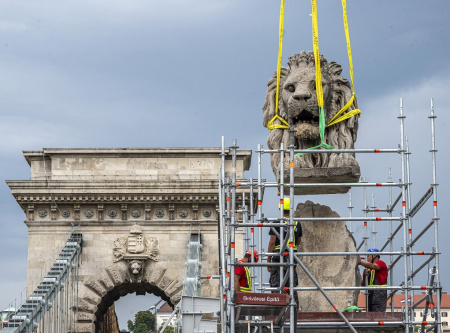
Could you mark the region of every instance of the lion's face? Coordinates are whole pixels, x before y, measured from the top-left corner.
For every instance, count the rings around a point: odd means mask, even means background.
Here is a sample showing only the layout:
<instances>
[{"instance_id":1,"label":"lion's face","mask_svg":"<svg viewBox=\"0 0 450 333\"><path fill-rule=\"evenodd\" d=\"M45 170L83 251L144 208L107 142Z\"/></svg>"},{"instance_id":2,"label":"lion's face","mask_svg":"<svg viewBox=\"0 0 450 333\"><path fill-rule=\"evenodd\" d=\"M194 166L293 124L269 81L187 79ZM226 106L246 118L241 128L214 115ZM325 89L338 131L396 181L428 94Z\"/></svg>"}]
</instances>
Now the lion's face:
<instances>
[{"instance_id":1,"label":"lion's face","mask_svg":"<svg viewBox=\"0 0 450 333\"><path fill-rule=\"evenodd\" d=\"M315 60L313 52L303 52L289 58L288 67L282 67L280 73L280 93L278 103L278 116L285 120L294 131L295 141L294 145L296 149L308 149L322 144L319 128L319 111L315 84ZM329 62L321 55L320 60L321 66L325 124L353 97L350 82L340 75L343 68L335 62ZM353 149L358 127L358 117L351 117L324 129L323 142L336 149ZM295 168L334 168L346 166L355 166L360 167L352 154L340 154L332 153L328 154L308 153L309 154L294 156ZM276 119L276 108L277 72L269 81L263 108L264 115L263 124L266 128L269 124L286 125L280 119ZM282 142L285 148L291 144L291 133L287 128L271 128L267 143L270 149L279 149ZM280 155L275 153L271 157L271 164L275 174L278 174L280 167ZM358 107L355 100L347 112ZM287 170L289 170L289 162L286 158Z\"/></svg>"},{"instance_id":2,"label":"lion's face","mask_svg":"<svg viewBox=\"0 0 450 333\"><path fill-rule=\"evenodd\" d=\"M314 67L303 67L292 70L285 80L282 87L281 98L287 118L288 123L294 127L296 131L295 137L300 140L317 140L319 137L319 114L316 91L315 72ZM325 78L322 82L323 90L324 100L328 99L330 85Z\"/></svg>"},{"instance_id":3,"label":"lion's face","mask_svg":"<svg viewBox=\"0 0 450 333\"><path fill-rule=\"evenodd\" d=\"M138 275L140 272L142 268L142 262L139 260L132 260L129 264L130 269L133 275Z\"/></svg>"}]
</instances>

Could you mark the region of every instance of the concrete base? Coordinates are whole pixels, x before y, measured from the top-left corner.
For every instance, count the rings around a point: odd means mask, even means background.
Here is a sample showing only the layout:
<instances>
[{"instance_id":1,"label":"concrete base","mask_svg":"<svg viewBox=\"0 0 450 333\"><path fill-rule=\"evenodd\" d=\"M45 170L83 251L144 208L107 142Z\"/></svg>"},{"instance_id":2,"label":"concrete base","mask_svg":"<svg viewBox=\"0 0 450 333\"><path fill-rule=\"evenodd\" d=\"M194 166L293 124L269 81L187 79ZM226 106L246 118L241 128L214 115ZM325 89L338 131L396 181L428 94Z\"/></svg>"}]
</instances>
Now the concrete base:
<instances>
[{"instance_id":1,"label":"concrete base","mask_svg":"<svg viewBox=\"0 0 450 333\"><path fill-rule=\"evenodd\" d=\"M358 182L360 178L360 170L359 166L346 166L348 167L325 168L294 168L294 184L315 184L338 183ZM318 187L303 186L299 187L295 187L294 195L329 194L347 193L350 189L350 186L322 186ZM284 183L288 185L290 182L289 170L285 170ZM289 196L290 190L289 186L285 186L284 194ZM279 175L276 179L280 179Z\"/></svg>"}]
</instances>

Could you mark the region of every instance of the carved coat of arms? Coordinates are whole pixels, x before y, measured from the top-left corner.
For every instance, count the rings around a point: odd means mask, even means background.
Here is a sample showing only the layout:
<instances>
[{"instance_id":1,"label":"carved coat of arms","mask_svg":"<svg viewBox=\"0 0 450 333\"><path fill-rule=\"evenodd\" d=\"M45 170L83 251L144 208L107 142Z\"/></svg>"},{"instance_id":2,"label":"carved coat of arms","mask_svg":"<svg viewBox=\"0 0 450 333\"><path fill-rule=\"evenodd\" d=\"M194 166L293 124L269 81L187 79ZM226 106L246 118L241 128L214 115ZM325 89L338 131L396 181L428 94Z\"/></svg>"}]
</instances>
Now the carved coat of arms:
<instances>
[{"instance_id":1,"label":"carved coat of arms","mask_svg":"<svg viewBox=\"0 0 450 333\"><path fill-rule=\"evenodd\" d=\"M113 256L114 254L113 262L117 262L121 260L127 260L130 268L131 272L136 279L140 279L138 277L141 273L145 262L149 259L156 261L158 261L159 248L158 247L158 239L154 237L147 237L143 235L142 228L136 224L130 228L130 233L126 236L119 237L114 241Z\"/></svg>"},{"instance_id":2,"label":"carved coat of arms","mask_svg":"<svg viewBox=\"0 0 450 333\"><path fill-rule=\"evenodd\" d=\"M114 255L113 262L117 262L121 260L126 260L132 274L132 278L135 282L139 282L141 278L142 272L145 262L149 259L156 261L159 261L158 256L159 252L158 243L158 239L154 237L148 237L144 236L142 229L139 225L135 224L130 229L129 235L116 238L114 242L113 255Z\"/></svg>"}]
</instances>

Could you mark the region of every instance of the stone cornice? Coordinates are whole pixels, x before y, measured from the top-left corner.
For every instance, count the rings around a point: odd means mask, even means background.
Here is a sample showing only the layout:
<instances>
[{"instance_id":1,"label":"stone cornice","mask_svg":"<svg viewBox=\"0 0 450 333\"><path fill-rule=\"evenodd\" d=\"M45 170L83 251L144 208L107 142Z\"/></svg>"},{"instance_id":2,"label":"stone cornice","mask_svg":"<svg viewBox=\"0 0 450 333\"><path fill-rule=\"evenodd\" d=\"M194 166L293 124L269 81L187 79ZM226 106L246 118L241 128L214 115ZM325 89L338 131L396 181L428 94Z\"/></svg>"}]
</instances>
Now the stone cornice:
<instances>
[{"instance_id":1,"label":"stone cornice","mask_svg":"<svg viewBox=\"0 0 450 333\"><path fill-rule=\"evenodd\" d=\"M20 204L31 203L45 202L72 203L76 202L79 203L88 203L107 202L111 203L116 202L134 202L139 203L150 202L172 202L179 203L186 202L184 203L201 202L216 203L218 200L218 194L204 195L189 195L171 194L153 195L131 194L126 195L100 194L58 194L54 195L46 194L48 195L36 194L17 194L13 195Z\"/></svg>"},{"instance_id":2,"label":"stone cornice","mask_svg":"<svg viewBox=\"0 0 450 333\"><path fill-rule=\"evenodd\" d=\"M67 157L72 156L108 157L164 157L176 156L179 157L183 156L186 157L214 157L216 158L222 154L222 148L45 148L40 151L22 151L29 165L31 165L31 161L36 160L41 160L45 157L59 156L66 155ZM250 166L252 151L250 150L236 150L236 157L244 159L244 169L248 170ZM230 149L226 147L225 152L227 160L231 160Z\"/></svg>"},{"instance_id":3,"label":"stone cornice","mask_svg":"<svg viewBox=\"0 0 450 333\"><path fill-rule=\"evenodd\" d=\"M106 189L110 191L115 188L127 190L138 189L146 189L150 190L156 188L171 189L169 188L178 189L183 188L198 189L211 188L218 189L218 181L204 180L160 180L156 181L134 180L107 180L103 181L87 180L48 180L6 180L6 182L11 189L25 189L29 188L38 189L50 188L55 190L67 188L74 189Z\"/></svg>"}]
</instances>

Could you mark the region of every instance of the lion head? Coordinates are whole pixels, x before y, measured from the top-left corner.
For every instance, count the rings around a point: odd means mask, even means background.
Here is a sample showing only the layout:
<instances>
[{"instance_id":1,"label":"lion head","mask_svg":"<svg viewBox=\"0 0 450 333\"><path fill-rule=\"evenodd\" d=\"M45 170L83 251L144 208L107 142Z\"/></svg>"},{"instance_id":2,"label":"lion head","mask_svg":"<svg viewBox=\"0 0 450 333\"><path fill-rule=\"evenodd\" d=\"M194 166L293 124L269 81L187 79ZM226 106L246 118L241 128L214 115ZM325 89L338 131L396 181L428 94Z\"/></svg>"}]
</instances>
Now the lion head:
<instances>
[{"instance_id":1,"label":"lion head","mask_svg":"<svg viewBox=\"0 0 450 333\"><path fill-rule=\"evenodd\" d=\"M288 67L281 67L278 115L288 122L289 126L294 130L294 142L296 149L307 149L321 144L319 128L319 114L316 91L314 52L303 52L289 58ZM342 67L335 62L328 62L321 54L320 58L324 104L325 124L351 99L352 95L351 83L341 76ZM336 149L353 149L357 137L358 117L354 116L330 126L325 129L324 142ZM327 154L309 153L302 156L295 156L295 168L333 168L347 166L359 166L353 154L339 154L333 153ZM276 73L268 82L268 86L263 107L263 124L266 128L275 114L276 84ZM267 142L269 149L279 149L282 141L286 150L290 143L288 129L275 128L271 130ZM279 170L280 154L272 154L271 159L272 168L276 174ZM353 104L346 112L357 108L356 99ZM273 124L281 124L281 120L275 120ZM289 158L285 158L286 163L289 164Z\"/></svg>"},{"instance_id":2,"label":"lion head","mask_svg":"<svg viewBox=\"0 0 450 333\"><path fill-rule=\"evenodd\" d=\"M143 266L143 261L141 260L133 260L129 261L129 267L133 275L135 275L135 276L140 274Z\"/></svg>"}]
</instances>

